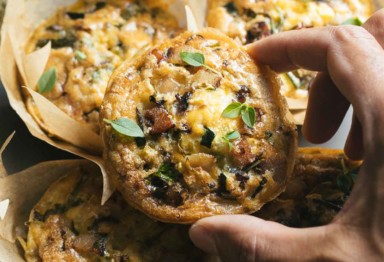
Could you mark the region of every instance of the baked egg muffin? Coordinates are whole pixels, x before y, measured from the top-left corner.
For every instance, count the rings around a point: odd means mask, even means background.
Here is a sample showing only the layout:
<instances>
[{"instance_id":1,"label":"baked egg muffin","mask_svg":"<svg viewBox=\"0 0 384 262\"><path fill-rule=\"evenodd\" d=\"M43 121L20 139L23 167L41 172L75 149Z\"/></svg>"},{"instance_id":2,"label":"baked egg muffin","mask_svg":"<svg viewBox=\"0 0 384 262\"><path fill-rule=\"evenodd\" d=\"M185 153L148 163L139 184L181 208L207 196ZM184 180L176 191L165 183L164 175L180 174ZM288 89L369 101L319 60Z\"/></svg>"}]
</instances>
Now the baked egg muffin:
<instances>
[{"instance_id":1,"label":"baked egg muffin","mask_svg":"<svg viewBox=\"0 0 384 262\"><path fill-rule=\"evenodd\" d=\"M329 224L336 216L342 208L347 199L350 194L362 162L360 161L352 161L345 156L342 150L337 150L317 148L300 148L297 153L294 170L291 179L288 183L286 190L277 198L264 206L262 210L258 211L254 215L261 218L281 223L288 226L301 228L319 226Z\"/></svg>"},{"instance_id":2,"label":"baked egg muffin","mask_svg":"<svg viewBox=\"0 0 384 262\"><path fill-rule=\"evenodd\" d=\"M178 22L167 10L166 0L161 2L150 0L109 0L105 1L91 0L80 0L71 6L59 9L54 15L40 25L33 33L26 47L27 53L33 52L51 42L52 48L44 74L37 85L36 90L46 97L68 115L78 121L89 124L94 130L98 131L99 108L102 102L108 81L113 71L125 60L133 57L138 52L175 35L179 32ZM27 105L29 110L39 123L44 126L39 116L38 110L34 105L32 100L27 96Z\"/></svg>"},{"instance_id":3,"label":"baked egg muffin","mask_svg":"<svg viewBox=\"0 0 384 262\"><path fill-rule=\"evenodd\" d=\"M152 49L131 61L127 61L114 72L108 87L101 109L100 123L105 147L104 154L106 168L113 183L128 203L153 218L164 222L191 223L203 217L222 214L253 213L282 192L292 170L297 141L296 129L286 103L279 91L279 79L268 67L257 66L243 48L231 39L214 29L205 29L197 33L187 32Z\"/></svg>"},{"instance_id":4,"label":"baked egg muffin","mask_svg":"<svg viewBox=\"0 0 384 262\"><path fill-rule=\"evenodd\" d=\"M147 261L209 261L209 257L193 245L188 236L188 227L184 225L177 225L165 224L152 220L141 213L128 206L117 191L105 205L101 206L102 178L101 174L86 165L73 171L52 185L33 209L28 224L28 229L27 241L23 244L25 251L25 257L28 262L37 261Z\"/></svg>"},{"instance_id":5,"label":"baked egg muffin","mask_svg":"<svg viewBox=\"0 0 384 262\"><path fill-rule=\"evenodd\" d=\"M373 1L369 0L334 0L330 1L302 0L267 0L263 1L245 0L209 0L209 9L207 17L207 22L208 26L218 29L237 41L242 44L249 44L276 33L285 31L315 27L321 27L331 25L352 24L359 25L369 17L373 12ZM308 96L307 91L312 80L317 74L304 70L298 70L283 75L284 84L281 91L286 96L292 98L303 98Z\"/></svg>"}]
</instances>

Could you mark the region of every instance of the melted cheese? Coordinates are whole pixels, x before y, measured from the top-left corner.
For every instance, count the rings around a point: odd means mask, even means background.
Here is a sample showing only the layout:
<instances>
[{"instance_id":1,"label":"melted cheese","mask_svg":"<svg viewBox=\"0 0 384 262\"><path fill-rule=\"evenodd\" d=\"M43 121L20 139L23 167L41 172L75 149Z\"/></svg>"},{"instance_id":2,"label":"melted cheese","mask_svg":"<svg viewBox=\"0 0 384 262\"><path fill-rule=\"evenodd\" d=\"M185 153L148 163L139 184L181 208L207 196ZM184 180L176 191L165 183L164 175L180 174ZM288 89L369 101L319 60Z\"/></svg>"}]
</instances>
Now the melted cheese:
<instances>
[{"instance_id":1,"label":"melted cheese","mask_svg":"<svg viewBox=\"0 0 384 262\"><path fill-rule=\"evenodd\" d=\"M113 71L126 59L130 59L147 47L160 42L176 34L179 29L176 19L163 8L153 3L158 1L147 1L153 8L144 5L143 1L135 0L124 1L118 0L108 0L102 8L97 8L98 0L80 0L73 5L59 10L49 19L37 28L33 33L27 47L27 52L31 52L41 47L49 41L52 41L53 50L50 55L46 69L56 67L58 79L52 91L43 94L63 111L76 120L89 123L94 129L98 131L98 111L103 99L106 87ZM70 17L69 12L84 15L84 18L74 19Z\"/></svg>"}]
</instances>

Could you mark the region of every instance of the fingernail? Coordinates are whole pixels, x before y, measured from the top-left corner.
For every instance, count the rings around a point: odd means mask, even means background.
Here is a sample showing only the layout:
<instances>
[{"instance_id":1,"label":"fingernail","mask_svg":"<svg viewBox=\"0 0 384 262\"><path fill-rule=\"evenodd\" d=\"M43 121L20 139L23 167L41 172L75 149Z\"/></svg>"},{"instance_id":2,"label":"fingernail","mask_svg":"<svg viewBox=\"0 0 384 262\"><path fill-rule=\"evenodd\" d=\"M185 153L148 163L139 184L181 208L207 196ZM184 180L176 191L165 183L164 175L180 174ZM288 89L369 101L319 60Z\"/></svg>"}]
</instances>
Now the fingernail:
<instances>
[{"instance_id":1,"label":"fingernail","mask_svg":"<svg viewBox=\"0 0 384 262\"><path fill-rule=\"evenodd\" d=\"M217 250L215 242L213 237L209 231L203 226L198 224L194 224L190 229L189 234L192 241L196 246L208 253L213 254L217 254Z\"/></svg>"}]
</instances>

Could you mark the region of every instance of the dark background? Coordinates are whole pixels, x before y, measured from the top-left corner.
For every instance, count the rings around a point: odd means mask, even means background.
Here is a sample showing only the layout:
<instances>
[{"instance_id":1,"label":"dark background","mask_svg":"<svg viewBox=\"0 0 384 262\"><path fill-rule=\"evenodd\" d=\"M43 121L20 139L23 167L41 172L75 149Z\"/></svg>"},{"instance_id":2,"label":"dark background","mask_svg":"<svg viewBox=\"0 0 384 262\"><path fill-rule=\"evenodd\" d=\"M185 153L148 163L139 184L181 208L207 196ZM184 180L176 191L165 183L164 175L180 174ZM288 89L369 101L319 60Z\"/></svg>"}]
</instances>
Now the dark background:
<instances>
[{"instance_id":1,"label":"dark background","mask_svg":"<svg viewBox=\"0 0 384 262\"><path fill-rule=\"evenodd\" d=\"M16 131L14 138L6 149L3 155L3 160L9 174L12 174L32 166L40 162L52 160L72 159L77 157L64 151L55 148L35 138L31 135L23 122L10 106L2 84L0 82L0 146L13 131ZM335 148L343 148L348 128L349 130L351 112L349 112L348 120L344 122L341 129L332 140L321 146ZM312 146L300 136L300 146Z\"/></svg>"}]
</instances>

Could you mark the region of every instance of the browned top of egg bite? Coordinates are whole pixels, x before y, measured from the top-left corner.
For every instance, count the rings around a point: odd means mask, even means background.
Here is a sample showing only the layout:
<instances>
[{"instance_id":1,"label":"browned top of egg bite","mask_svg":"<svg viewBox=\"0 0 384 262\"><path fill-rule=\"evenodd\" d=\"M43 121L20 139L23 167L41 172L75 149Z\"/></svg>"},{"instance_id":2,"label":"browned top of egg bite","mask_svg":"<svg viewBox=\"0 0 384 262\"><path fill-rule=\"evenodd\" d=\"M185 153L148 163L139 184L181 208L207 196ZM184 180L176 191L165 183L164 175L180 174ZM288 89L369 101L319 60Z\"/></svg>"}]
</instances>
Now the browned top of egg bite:
<instances>
[{"instance_id":1,"label":"browned top of egg bite","mask_svg":"<svg viewBox=\"0 0 384 262\"><path fill-rule=\"evenodd\" d=\"M362 163L361 161L353 161L347 158L342 150L327 149L321 148L299 148L296 158L294 170L291 178L284 193L274 200L264 206L262 210L258 211L254 215L264 219L278 222L293 227L311 227L325 225L331 222L341 210L349 196L351 192L360 167Z\"/></svg>"},{"instance_id":2,"label":"browned top of egg bite","mask_svg":"<svg viewBox=\"0 0 384 262\"><path fill-rule=\"evenodd\" d=\"M174 225L157 222L128 206L119 193L115 193L108 202L101 206L102 176L96 171L84 166L73 171L52 185L33 209L28 224L29 229L25 249L25 257L27 261L74 261L78 262L85 261L208 261L209 257L193 245L188 236L188 227L183 225Z\"/></svg>"},{"instance_id":3,"label":"browned top of egg bite","mask_svg":"<svg viewBox=\"0 0 384 262\"><path fill-rule=\"evenodd\" d=\"M104 157L108 172L115 185L129 203L152 217L162 221L180 223L191 223L202 217L220 214L252 213L282 192L293 166L294 153L296 148L296 126L292 123L285 101L280 94L277 76L267 68L256 65L242 47L218 31L211 29L206 29L198 33L187 32L152 49L134 60L125 62L112 76L101 110L101 127L105 145Z\"/></svg>"},{"instance_id":4,"label":"browned top of egg bite","mask_svg":"<svg viewBox=\"0 0 384 262\"><path fill-rule=\"evenodd\" d=\"M35 88L68 115L81 122L90 124L93 129L98 131L99 108L102 102L108 81L112 73L124 60L132 58L139 51L176 35L179 31L177 20L168 12L165 4L161 5L152 0L143 1L139 0L110 0L106 1L90 0L80 0L71 6L59 9L54 15L40 25L33 33L27 45L26 51L31 52L51 42L52 48L45 71L46 72L54 68L57 79L52 87L42 91L39 85ZM28 108L39 121L38 113L31 100L28 100Z\"/></svg>"}]
</instances>

